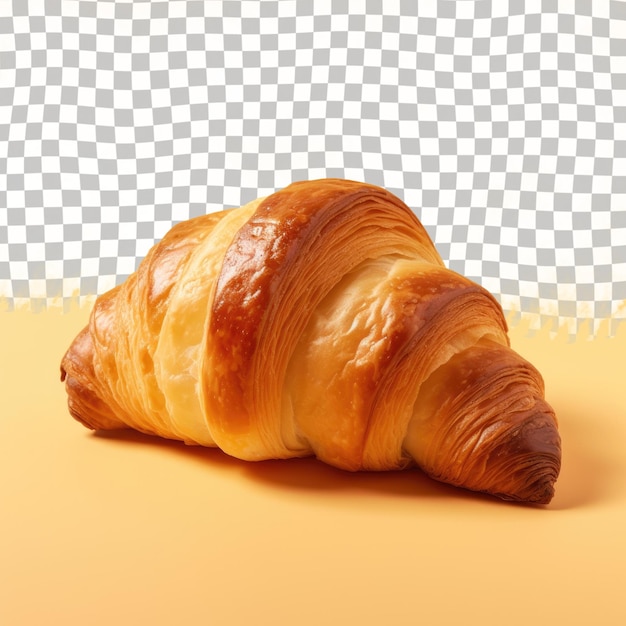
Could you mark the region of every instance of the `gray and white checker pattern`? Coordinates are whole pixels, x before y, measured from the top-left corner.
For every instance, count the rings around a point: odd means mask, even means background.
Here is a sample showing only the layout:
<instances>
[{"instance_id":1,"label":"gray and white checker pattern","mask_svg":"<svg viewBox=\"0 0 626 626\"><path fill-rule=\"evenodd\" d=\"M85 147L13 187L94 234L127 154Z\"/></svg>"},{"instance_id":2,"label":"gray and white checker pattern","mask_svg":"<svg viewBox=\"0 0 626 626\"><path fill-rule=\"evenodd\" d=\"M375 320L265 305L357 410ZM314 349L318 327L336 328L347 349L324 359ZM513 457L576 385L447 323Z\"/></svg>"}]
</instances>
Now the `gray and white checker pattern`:
<instances>
[{"instance_id":1,"label":"gray and white checker pattern","mask_svg":"<svg viewBox=\"0 0 626 626\"><path fill-rule=\"evenodd\" d=\"M403 198L419 215L448 265L483 284L499 298L507 311L532 315L537 324L567 325L572 333L587 325L596 332L601 320L613 315L609 333L626 314L626 105L626 2L619 0L421 0L316 1L298 0L156 1L0 0L0 294L11 309L26 302L37 308L98 294L126 278L149 249L175 222L200 213L238 205L300 179L335 176L380 183Z\"/></svg>"}]
</instances>

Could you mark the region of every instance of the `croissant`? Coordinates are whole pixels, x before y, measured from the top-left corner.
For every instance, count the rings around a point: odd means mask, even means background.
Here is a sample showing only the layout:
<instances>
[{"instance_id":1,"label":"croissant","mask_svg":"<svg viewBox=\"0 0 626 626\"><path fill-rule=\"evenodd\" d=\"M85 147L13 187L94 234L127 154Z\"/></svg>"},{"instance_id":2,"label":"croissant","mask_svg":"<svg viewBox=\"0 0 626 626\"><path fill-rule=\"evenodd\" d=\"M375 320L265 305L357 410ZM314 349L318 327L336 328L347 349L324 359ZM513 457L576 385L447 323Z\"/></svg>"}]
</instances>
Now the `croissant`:
<instances>
[{"instance_id":1,"label":"croissant","mask_svg":"<svg viewBox=\"0 0 626 626\"><path fill-rule=\"evenodd\" d=\"M560 439L554 412L544 399L544 383L537 369L511 349L505 317L496 299L484 288L446 267L415 213L390 192L369 184L337 179L298 182L239 208L208 214L176 224L150 251L128 280L97 298L87 326L78 334L61 361L61 379L65 384L70 414L91 429L133 428L144 433L220 449L237 458L250 461L310 456L343 470L395 470L417 467L436 480L509 500L549 503L560 468Z\"/></svg>"}]
</instances>

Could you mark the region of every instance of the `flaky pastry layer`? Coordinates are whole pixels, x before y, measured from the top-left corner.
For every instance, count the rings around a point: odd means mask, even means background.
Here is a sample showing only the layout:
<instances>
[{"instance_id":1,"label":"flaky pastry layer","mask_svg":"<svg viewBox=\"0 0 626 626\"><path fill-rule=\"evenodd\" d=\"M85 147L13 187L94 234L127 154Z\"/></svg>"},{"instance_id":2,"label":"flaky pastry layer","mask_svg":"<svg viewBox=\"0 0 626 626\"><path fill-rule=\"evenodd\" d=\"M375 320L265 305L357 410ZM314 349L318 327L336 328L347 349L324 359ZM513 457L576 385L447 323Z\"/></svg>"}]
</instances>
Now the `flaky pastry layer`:
<instances>
[{"instance_id":1,"label":"flaky pastry layer","mask_svg":"<svg viewBox=\"0 0 626 626\"><path fill-rule=\"evenodd\" d=\"M545 503L551 500L560 466L560 441L554 412L546 402L540 373L510 348L503 313L495 298L479 285L445 267L430 238L413 212L393 194L373 185L336 179L299 182L242 207L199 217L176 225L152 248L135 273L121 285L97 298L89 323L66 352L61 367L71 415L93 429L133 428L142 432L221 449L245 461L314 455L326 463L347 470L389 470L417 466L437 480L508 499Z\"/></svg>"}]
</instances>

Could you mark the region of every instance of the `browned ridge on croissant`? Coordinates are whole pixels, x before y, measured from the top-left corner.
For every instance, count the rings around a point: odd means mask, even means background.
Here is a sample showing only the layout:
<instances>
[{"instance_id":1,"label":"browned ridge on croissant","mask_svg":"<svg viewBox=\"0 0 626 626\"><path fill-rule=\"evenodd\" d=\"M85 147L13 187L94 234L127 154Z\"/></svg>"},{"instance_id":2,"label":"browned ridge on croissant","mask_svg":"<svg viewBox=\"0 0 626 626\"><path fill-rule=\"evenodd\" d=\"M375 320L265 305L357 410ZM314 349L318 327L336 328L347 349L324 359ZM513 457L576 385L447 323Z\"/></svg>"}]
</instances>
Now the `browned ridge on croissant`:
<instances>
[{"instance_id":1,"label":"browned ridge on croissant","mask_svg":"<svg viewBox=\"0 0 626 626\"><path fill-rule=\"evenodd\" d=\"M89 322L63 356L61 368L71 415L91 429L132 428L145 433L220 449L244 461L312 456L343 470L390 470L418 467L436 480L510 500L549 503L560 468L560 442L555 414L545 400L543 379L534 367L510 348L505 317L496 299L481 286L446 268L422 224L402 201L382 188L354 181L327 179L297 183L243 206L177 223L149 252L134 275L96 300Z\"/></svg>"}]
</instances>

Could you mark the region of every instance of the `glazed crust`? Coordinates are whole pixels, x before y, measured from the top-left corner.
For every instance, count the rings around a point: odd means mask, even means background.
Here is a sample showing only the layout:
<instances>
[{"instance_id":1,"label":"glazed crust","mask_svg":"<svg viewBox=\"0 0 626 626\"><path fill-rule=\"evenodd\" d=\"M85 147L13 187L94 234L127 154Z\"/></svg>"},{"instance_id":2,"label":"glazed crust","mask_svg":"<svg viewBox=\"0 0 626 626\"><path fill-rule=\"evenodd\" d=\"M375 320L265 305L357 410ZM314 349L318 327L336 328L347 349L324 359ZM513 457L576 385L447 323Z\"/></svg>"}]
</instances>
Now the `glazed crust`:
<instances>
[{"instance_id":1,"label":"glazed crust","mask_svg":"<svg viewBox=\"0 0 626 626\"><path fill-rule=\"evenodd\" d=\"M560 441L554 412L546 402L541 374L509 347L505 318L495 298L476 283L446 268L417 216L393 194L372 185L336 179L299 182L243 207L203 216L178 224L155 245L132 276L96 301L88 327L81 331L63 358L61 369L71 415L92 429L125 428L221 449L245 461L314 455L326 463L347 470L388 470L417 466L437 480L508 499L545 503L551 500L560 465Z\"/></svg>"}]
</instances>

